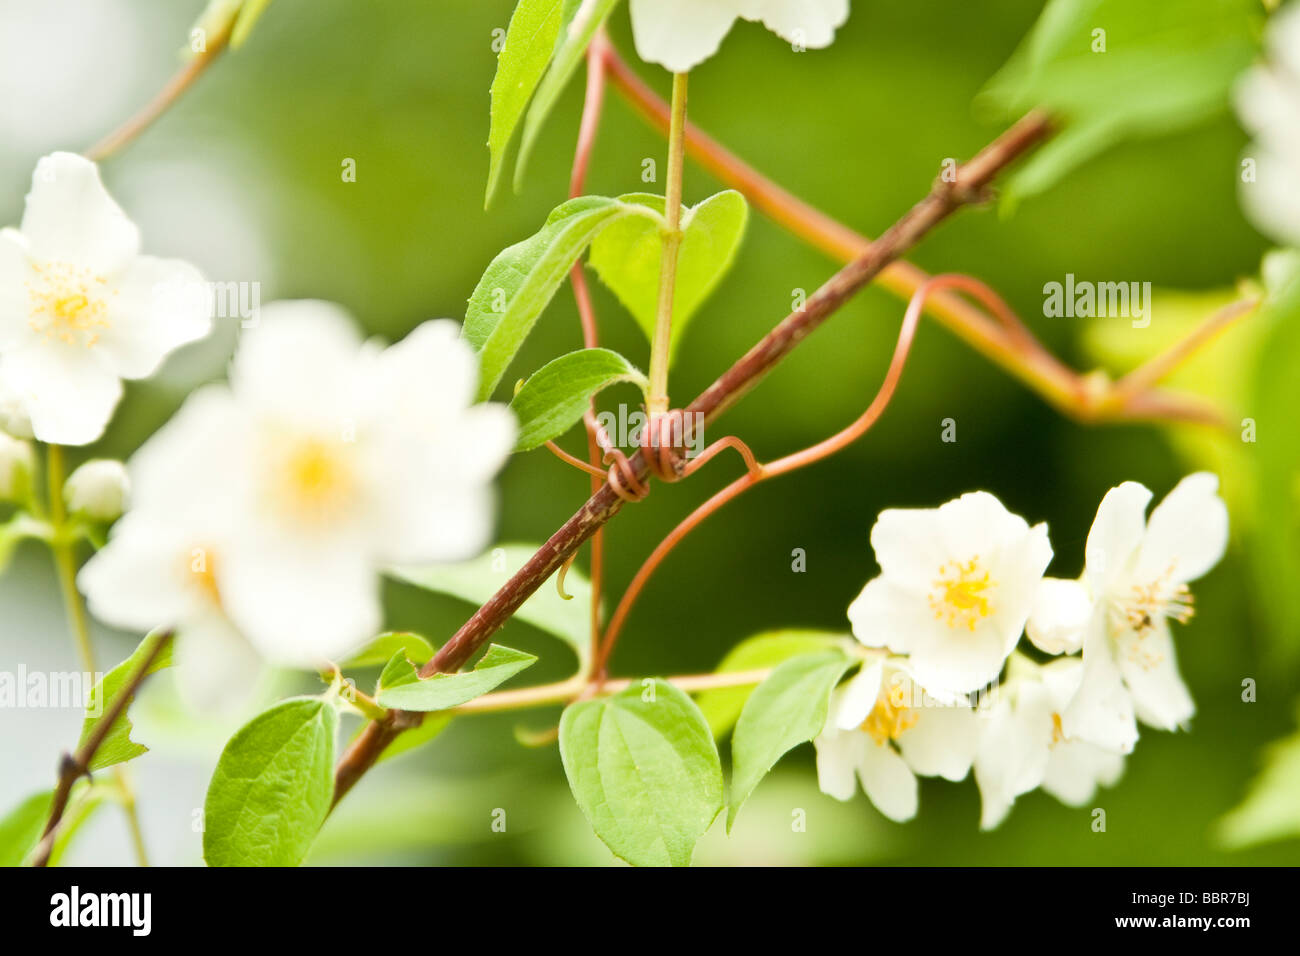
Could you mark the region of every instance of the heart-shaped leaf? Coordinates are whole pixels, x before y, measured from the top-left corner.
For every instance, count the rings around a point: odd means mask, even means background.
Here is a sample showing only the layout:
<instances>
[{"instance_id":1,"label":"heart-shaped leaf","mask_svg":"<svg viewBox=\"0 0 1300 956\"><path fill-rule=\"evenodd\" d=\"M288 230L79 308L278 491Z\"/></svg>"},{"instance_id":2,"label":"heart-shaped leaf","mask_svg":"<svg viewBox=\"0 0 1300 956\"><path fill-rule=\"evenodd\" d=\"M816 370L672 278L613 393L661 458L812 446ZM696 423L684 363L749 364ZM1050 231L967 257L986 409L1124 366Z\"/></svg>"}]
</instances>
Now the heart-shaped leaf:
<instances>
[{"instance_id":1,"label":"heart-shaped leaf","mask_svg":"<svg viewBox=\"0 0 1300 956\"><path fill-rule=\"evenodd\" d=\"M683 236L678 255L670 351L674 353L685 327L728 270L739 247L748 218L748 207L741 193L725 190L691 208L683 207L681 221ZM660 220L630 217L609 225L591 244L590 263L602 280L634 316L648 337L652 339L656 318L663 244ZM636 194L622 197L623 202L638 202L662 216L665 198L649 194Z\"/></svg>"}]
</instances>

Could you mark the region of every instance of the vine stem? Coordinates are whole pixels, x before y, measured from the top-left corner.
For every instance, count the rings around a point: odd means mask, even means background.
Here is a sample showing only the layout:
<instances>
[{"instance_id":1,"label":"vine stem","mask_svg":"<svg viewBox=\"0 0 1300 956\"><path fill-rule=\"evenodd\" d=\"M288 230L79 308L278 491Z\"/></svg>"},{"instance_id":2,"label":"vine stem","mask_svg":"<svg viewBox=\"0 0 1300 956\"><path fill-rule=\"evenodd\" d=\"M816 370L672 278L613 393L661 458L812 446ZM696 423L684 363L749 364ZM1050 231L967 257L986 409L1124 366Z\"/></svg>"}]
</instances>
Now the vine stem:
<instances>
[{"instance_id":1,"label":"vine stem","mask_svg":"<svg viewBox=\"0 0 1300 956\"><path fill-rule=\"evenodd\" d=\"M76 584L75 539L70 531L63 490L66 477L66 468L62 446L53 443L47 447L46 467L48 508L53 531L50 543L67 619L77 645L83 668L93 676L97 671L86 611ZM114 767L114 776L120 791L122 805L134 851L139 865L148 866L148 855L139 818L133 786L126 770L119 765Z\"/></svg>"},{"instance_id":2,"label":"vine stem","mask_svg":"<svg viewBox=\"0 0 1300 956\"><path fill-rule=\"evenodd\" d=\"M1051 126L1044 114L1032 111L956 171L955 181L936 183L927 196L913 206L862 255L841 269L808 298L801 310L791 313L704 391L683 412L709 422L741 398L802 341L888 265L923 238L933 228L968 203L979 201L996 175L1051 134ZM619 512L625 502L607 481L496 593L483 604L419 672L423 677L460 670L474 654L561 565L593 534ZM376 762L386 747L403 731L419 724L422 716L399 711L366 726L345 752L336 767L334 799L337 803ZM645 452L636 452L629 465L640 480L648 473Z\"/></svg>"},{"instance_id":3,"label":"vine stem","mask_svg":"<svg viewBox=\"0 0 1300 956\"><path fill-rule=\"evenodd\" d=\"M665 224L661 231L662 247L656 319L652 337L649 367L649 390L647 398L647 412L651 420L669 409L668 374L676 273L682 234L680 223L681 213L688 78L688 73L673 73L665 197Z\"/></svg>"},{"instance_id":4,"label":"vine stem","mask_svg":"<svg viewBox=\"0 0 1300 956\"><path fill-rule=\"evenodd\" d=\"M604 101L605 79L605 51L609 44L603 26L596 31L587 50L587 79L582 114L570 178L569 197L575 198L584 194L586 175L599 127ZM600 641L604 559L604 531L598 528L591 538L589 578L591 589L589 620L591 652L593 660ZM581 262L576 262L570 271L570 280L579 314L585 348L595 348L599 345L598 322L587 286ZM600 466L603 454L597 435L595 421L595 397L588 402L588 414L583 417L587 440L591 493L596 494L605 478ZM555 446L562 457L568 456Z\"/></svg>"},{"instance_id":5,"label":"vine stem","mask_svg":"<svg viewBox=\"0 0 1300 956\"><path fill-rule=\"evenodd\" d=\"M184 65L175 73L158 93L139 111L83 153L90 160L99 162L111 156L133 141L171 107L197 80L228 46L229 27L208 35L205 50L191 54Z\"/></svg>"},{"instance_id":6,"label":"vine stem","mask_svg":"<svg viewBox=\"0 0 1300 956\"><path fill-rule=\"evenodd\" d=\"M582 674L565 681L488 694L451 709L447 713L469 715L507 711L570 702L580 697L615 694L637 683L634 679L619 679L604 681L597 689ZM684 692L695 693L712 689L752 685L760 683L771 673L771 668L732 672L675 676L663 678Z\"/></svg>"}]
</instances>

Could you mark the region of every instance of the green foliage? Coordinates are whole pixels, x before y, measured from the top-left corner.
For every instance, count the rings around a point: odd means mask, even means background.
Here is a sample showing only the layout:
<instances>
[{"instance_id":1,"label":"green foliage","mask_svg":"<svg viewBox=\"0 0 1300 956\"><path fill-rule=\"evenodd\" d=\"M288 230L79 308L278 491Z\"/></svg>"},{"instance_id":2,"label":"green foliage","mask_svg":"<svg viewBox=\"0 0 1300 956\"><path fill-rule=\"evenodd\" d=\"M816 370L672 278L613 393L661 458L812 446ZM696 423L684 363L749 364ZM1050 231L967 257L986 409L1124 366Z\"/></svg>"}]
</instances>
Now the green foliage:
<instances>
[{"instance_id":1,"label":"green foliage","mask_svg":"<svg viewBox=\"0 0 1300 956\"><path fill-rule=\"evenodd\" d=\"M692 207L683 207L681 215L682 242L679 250L674 295L671 348L673 354L690 319L729 270L740 245L748 219L748 207L742 194L729 190L717 194ZM593 242L589 261L599 276L637 320L648 339L652 338L656 319L663 240L660 221L665 209L665 197L649 194L633 194L620 198L646 206L655 212L656 219L627 217L609 225Z\"/></svg>"},{"instance_id":2,"label":"green foliage","mask_svg":"<svg viewBox=\"0 0 1300 956\"><path fill-rule=\"evenodd\" d=\"M646 207L609 198L592 196L570 200L553 210L542 229L535 235L502 251L490 264L470 299L463 330L466 338L479 354L481 369L479 399L489 398L505 371L568 272L596 235L614 220L629 215L654 215Z\"/></svg>"},{"instance_id":3,"label":"green foliage","mask_svg":"<svg viewBox=\"0 0 1300 956\"><path fill-rule=\"evenodd\" d=\"M843 635L818 631L780 630L761 633L748 638L737 645L729 652L716 669L716 673L731 673L772 668L791 658L801 655L829 651L845 639ZM715 737L720 738L735 724L753 690L753 686L736 686L705 691L698 696L698 703Z\"/></svg>"},{"instance_id":4,"label":"green foliage","mask_svg":"<svg viewBox=\"0 0 1300 956\"><path fill-rule=\"evenodd\" d=\"M1300 576L1300 446L1296 442L1295 415L1300 406L1300 289L1293 288L1268 314L1272 321L1252 377L1255 392L1252 410L1258 432L1255 443L1245 446L1257 452L1255 499L1259 511L1251 560L1258 596L1256 604L1269 626L1264 630L1272 637L1272 646L1288 664L1300 657L1300 605L1288 595Z\"/></svg>"},{"instance_id":5,"label":"green foliage","mask_svg":"<svg viewBox=\"0 0 1300 956\"><path fill-rule=\"evenodd\" d=\"M428 590L456 597L476 607L481 606L506 582L508 575L519 569L539 548L534 544L505 544L468 562L422 568L393 568L390 572L401 580ZM571 567L565 579L565 587L573 599L565 601L552 586L540 588L521 606L512 619L527 623L562 640L571 647L577 656L580 668L585 669L590 653L590 610L591 590L589 581L577 567Z\"/></svg>"},{"instance_id":6,"label":"green foliage","mask_svg":"<svg viewBox=\"0 0 1300 956\"><path fill-rule=\"evenodd\" d=\"M18 867L39 840L49 815L53 792L48 790L31 795L20 803L0 820L0 867Z\"/></svg>"},{"instance_id":7,"label":"green foliage","mask_svg":"<svg viewBox=\"0 0 1300 956\"><path fill-rule=\"evenodd\" d=\"M1004 194L1009 203L1044 191L1094 155L1126 139L1162 135L1203 123L1226 108L1234 81L1255 55L1262 8L1253 0L1050 0L1030 34L982 92L979 102L1002 119L1013 119L1035 107L1043 107L1066 121L1065 129L1035 153L1005 185Z\"/></svg>"},{"instance_id":8,"label":"green foliage","mask_svg":"<svg viewBox=\"0 0 1300 956\"><path fill-rule=\"evenodd\" d=\"M750 695L738 720L732 742L732 783L727 825L730 829L741 807L757 785L786 752L818 735L826 724L830 693L853 661L841 651L833 650L822 653L803 655L786 660Z\"/></svg>"},{"instance_id":9,"label":"green foliage","mask_svg":"<svg viewBox=\"0 0 1300 956\"><path fill-rule=\"evenodd\" d=\"M282 701L251 720L230 739L221 755L207 792L203 841L204 860L211 866L296 866L303 860L330 809L333 793L333 770L338 717L334 702L311 696Z\"/></svg>"},{"instance_id":10,"label":"green foliage","mask_svg":"<svg viewBox=\"0 0 1300 956\"><path fill-rule=\"evenodd\" d=\"M588 47L596 32L609 16L620 0L596 0L587 17L582 23L575 23L575 17L582 5L581 0L566 0L563 18L550 68L538 89L525 121L521 144L516 164L515 189L520 189L527 162L545 121L568 82L581 63Z\"/></svg>"},{"instance_id":11,"label":"green foliage","mask_svg":"<svg viewBox=\"0 0 1300 956\"><path fill-rule=\"evenodd\" d=\"M531 376L510 402L519 423L519 435L515 451L528 451L563 434L583 417L593 396L607 387L622 382L634 382L644 391L649 387L645 376L621 355L608 349L592 348L572 352L554 359Z\"/></svg>"},{"instance_id":12,"label":"green foliage","mask_svg":"<svg viewBox=\"0 0 1300 956\"><path fill-rule=\"evenodd\" d=\"M146 671L146 675L170 666L172 661L172 644L164 634L156 633L145 637L130 656L106 674L92 689L78 745L84 744L102 721L108 718L107 712L135 672L160 641L168 640L168 645L159 652ZM132 725L128 715L129 702L114 722L90 762L88 769L94 771L130 760L146 752L148 748L130 739Z\"/></svg>"},{"instance_id":13,"label":"green foliage","mask_svg":"<svg viewBox=\"0 0 1300 956\"><path fill-rule=\"evenodd\" d=\"M638 684L611 698L578 702L565 709L560 725L560 750L565 770L576 801L598 836L617 856L635 865L689 865L696 843L722 809L723 783L718 753L702 713L686 694L661 679Z\"/></svg>"},{"instance_id":14,"label":"green foliage","mask_svg":"<svg viewBox=\"0 0 1300 956\"><path fill-rule=\"evenodd\" d=\"M1271 745L1265 752L1263 770L1253 783L1244 801L1220 820L1217 831L1220 843L1234 850L1270 841L1300 837L1300 731Z\"/></svg>"},{"instance_id":15,"label":"green foliage","mask_svg":"<svg viewBox=\"0 0 1300 956\"><path fill-rule=\"evenodd\" d=\"M340 665L342 669L383 666L389 662L395 654L401 653L417 664L422 664L434 655L436 648L422 636L411 632L387 632L378 637Z\"/></svg>"},{"instance_id":16,"label":"green foliage","mask_svg":"<svg viewBox=\"0 0 1300 956\"><path fill-rule=\"evenodd\" d=\"M492 643L472 671L435 675L422 679L402 652L395 654L381 673L376 699L384 707L423 712L446 710L485 694L536 662L536 656Z\"/></svg>"},{"instance_id":17,"label":"green foliage","mask_svg":"<svg viewBox=\"0 0 1300 956\"><path fill-rule=\"evenodd\" d=\"M490 131L488 143L490 157L485 203L490 201L499 181L506 150L515 129L550 61L560 29L564 0L520 0L510 20L504 46L499 54L497 69L491 89Z\"/></svg>"}]
</instances>

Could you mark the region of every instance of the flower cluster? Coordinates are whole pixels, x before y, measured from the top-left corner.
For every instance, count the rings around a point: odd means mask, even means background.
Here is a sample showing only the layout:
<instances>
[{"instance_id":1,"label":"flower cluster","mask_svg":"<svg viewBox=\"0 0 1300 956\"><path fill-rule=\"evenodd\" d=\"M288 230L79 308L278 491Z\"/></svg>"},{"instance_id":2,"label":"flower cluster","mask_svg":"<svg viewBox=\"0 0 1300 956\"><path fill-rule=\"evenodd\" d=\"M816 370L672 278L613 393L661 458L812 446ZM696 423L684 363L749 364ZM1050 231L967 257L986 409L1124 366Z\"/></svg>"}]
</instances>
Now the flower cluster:
<instances>
[{"instance_id":1,"label":"flower cluster","mask_svg":"<svg viewBox=\"0 0 1300 956\"><path fill-rule=\"evenodd\" d=\"M820 789L839 800L851 799L855 775L880 812L899 822L917 813L917 775L961 780L973 769L982 799L981 827L1000 824L1017 796L1039 787L1071 806L1084 804L1100 786L1117 780L1138 736L1137 720L1166 731L1185 725L1195 709L1177 669L1169 621L1189 619L1193 601L1187 585L1217 564L1227 545L1228 519L1215 476L1200 472L1187 477L1146 517L1151 491L1127 481L1104 496L1086 543L1084 575L1076 581L1043 577L1053 555L1044 524L1032 528L987 492L970 493L933 510L887 510L881 514L870 536L882 574L868 583L848 611L854 636L868 649L860 672L833 692L827 727L815 741ZM1016 649L1023 633L1029 637L1045 664Z\"/></svg>"}]
</instances>

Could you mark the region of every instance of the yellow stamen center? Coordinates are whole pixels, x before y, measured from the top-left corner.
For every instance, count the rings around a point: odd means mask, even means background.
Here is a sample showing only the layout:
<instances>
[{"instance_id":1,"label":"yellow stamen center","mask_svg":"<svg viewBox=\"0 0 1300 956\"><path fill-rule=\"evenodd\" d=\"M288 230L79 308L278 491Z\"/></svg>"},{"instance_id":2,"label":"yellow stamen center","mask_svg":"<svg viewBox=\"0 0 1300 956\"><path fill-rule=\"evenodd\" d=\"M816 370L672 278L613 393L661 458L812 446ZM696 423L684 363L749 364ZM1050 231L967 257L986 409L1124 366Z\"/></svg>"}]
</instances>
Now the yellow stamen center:
<instances>
[{"instance_id":1,"label":"yellow stamen center","mask_svg":"<svg viewBox=\"0 0 1300 956\"><path fill-rule=\"evenodd\" d=\"M30 306L29 325L36 332L43 335L47 341L60 341L66 344L91 348L99 341L102 330L110 328L105 297L110 294L105 277L95 275L88 270L64 263L49 262L33 265L34 278L26 283Z\"/></svg>"},{"instance_id":2,"label":"yellow stamen center","mask_svg":"<svg viewBox=\"0 0 1300 956\"><path fill-rule=\"evenodd\" d=\"M967 561L949 561L940 568L939 575L933 584L929 602L936 619L944 621L950 628L965 628L973 632L980 621L993 613L991 595L996 586L988 571L983 569L978 554Z\"/></svg>"},{"instance_id":3,"label":"yellow stamen center","mask_svg":"<svg viewBox=\"0 0 1300 956\"><path fill-rule=\"evenodd\" d=\"M1063 729L1061 715L1055 712L1052 715L1053 727L1052 738L1050 746L1054 747L1066 739Z\"/></svg>"},{"instance_id":4,"label":"yellow stamen center","mask_svg":"<svg viewBox=\"0 0 1300 956\"><path fill-rule=\"evenodd\" d=\"M350 455L343 442L311 437L298 440L291 445L283 461L278 490L277 503L299 520L308 524L319 524L344 510L354 495L356 482Z\"/></svg>"},{"instance_id":5,"label":"yellow stamen center","mask_svg":"<svg viewBox=\"0 0 1300 956\"><path fill-rule=\"evenodd\" d=\"M189 570L198 589L213 605L219 606L221 602L219 591L215 575L212 553L206 549L196 548L191 554L189 565Z\"/></svg>"},{"instance_id":6,"label":"yellow stamen center","mask_svg":"<svg viewBox=\"0 0 1300 956\"><path fill-rule=\"evenodd\" d=\"M902 682L896 682L892 686L882 689L873 708L859 728L869 734L878 745L884 745L890 740L896 740L902 732L914 726L920 717L917 711L909 706L908 689Z\"/></svg>"}]
</instances>

